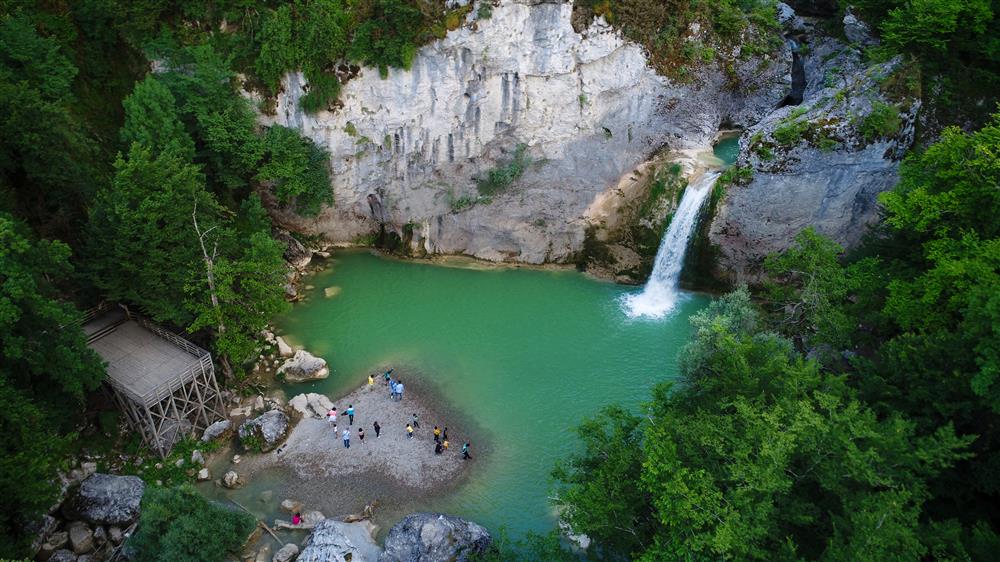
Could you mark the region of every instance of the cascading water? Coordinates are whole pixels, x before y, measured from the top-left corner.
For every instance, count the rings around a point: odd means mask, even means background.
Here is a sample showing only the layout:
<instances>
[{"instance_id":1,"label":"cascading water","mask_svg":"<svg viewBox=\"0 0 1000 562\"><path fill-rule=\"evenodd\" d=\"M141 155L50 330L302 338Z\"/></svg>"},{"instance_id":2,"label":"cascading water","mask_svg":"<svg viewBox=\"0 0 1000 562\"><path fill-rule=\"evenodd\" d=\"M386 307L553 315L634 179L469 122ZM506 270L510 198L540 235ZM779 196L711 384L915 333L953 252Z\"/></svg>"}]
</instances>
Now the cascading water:
<instances>
[{"instance_id":1,"label":"cascading water","mask_svg":"<svg viewBox=\"0 0 1000 562\"><path fill-rule=\"evenodd\" d=\"M644 317L661 318L674 308L679 297L678 283L687 247L697 221L699 212L720 174L719 170L709 170L687 188L664 236L655 258L653 272L641 293L626 295L623 301L623 308L628 317Z\"/></svg>"}]
</instances>

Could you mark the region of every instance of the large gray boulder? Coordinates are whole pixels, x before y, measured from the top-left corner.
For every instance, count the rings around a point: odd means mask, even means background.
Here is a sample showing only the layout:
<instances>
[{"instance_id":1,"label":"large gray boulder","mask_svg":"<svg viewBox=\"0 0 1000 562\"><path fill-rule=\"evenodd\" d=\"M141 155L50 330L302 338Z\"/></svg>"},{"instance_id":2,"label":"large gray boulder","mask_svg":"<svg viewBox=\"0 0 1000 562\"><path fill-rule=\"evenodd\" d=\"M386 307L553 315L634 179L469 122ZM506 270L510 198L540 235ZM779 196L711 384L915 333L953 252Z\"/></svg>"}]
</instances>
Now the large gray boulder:
<instances>
[{"instance_id":1,"label":"large gray boulder","mask_svg":"<svg viewBox=\"0 0 1000 562\"><path fill-rule=\"evenodd\" d=\"M138 518L145 485L141 478L134 476L120 476L98 473L89 477L74 491L63 505L63 513L69 520L82 520L94 525L103 525L128 526Z\"/></svg>"},{"instance_id":2,"label":"large gray boulder","mask_svg":"<svg viewBox=\"0 0 1000 562\"><path fill-rule=\"evenodd\" d=\"M232 424L231 420L225 419L213 423L206 428L201 439L204 442L209 442L222 436L231 428Z\"/></svg>"},{"instance_id":3,"label":"large gray boulder","mask_svg":"<svg viewBox=\"0 0 1000 562\"><path fill-rule=\"evenodd\" d=\"M460 562L469 560L472 555L486 551L493 540L486 529L479 525L461 518L434 513L415 513L406 517L391 528L385 542L385 550L378 561L383 562Z\"/></svg>"},{"instance_id":4,"label":"large gray boulder","mask_svg":"<svg viewBox=\"0 0 1000 562\"><path fill-rule=\"evenodd\" d=\"M303 544L303 548L297 559L298 562L379 562L380 548L374 543L369 527L363 524L353 523L345 523L329 519L325 519L317 524Z\"/></svg>"},{"instance_id":5,"label":"large gray boulder","mask_svg":"<svg viewBox=\"0 0 1000 562\"><path fill-rule=\"evenodd\" d=\"M285 413L279 410L271 410L254 419L244 422L239 429L239 435L241 442L245 447L254 449L259 447L262 452L271 451L286 437L289 427L289 418Z\"/></svg>"},{"instance_id":6,"label":"large gray boulder","mask_svg":"<svg viewBox=\"0 0 1000 562\"><path fill-rule=\"evenodd\" d=\"M329 369L325 360L315 356L304 350L298 350L292 358L285 361L276 372L284 376L286 382L303 382L324 379L329 376Z\"/></svg>"}]
</instances>

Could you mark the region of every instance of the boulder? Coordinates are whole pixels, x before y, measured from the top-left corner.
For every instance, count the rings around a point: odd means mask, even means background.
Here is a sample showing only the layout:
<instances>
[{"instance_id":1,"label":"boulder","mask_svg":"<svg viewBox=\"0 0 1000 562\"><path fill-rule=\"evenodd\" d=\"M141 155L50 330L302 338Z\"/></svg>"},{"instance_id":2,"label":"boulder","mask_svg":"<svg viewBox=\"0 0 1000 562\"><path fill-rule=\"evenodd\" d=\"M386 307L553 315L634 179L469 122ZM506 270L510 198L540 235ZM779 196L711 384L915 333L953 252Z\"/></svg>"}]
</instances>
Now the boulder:
<instances>
[{"instance_id":1,"label":"boulder","mask_svg":"<svg viewBox=\"0 0 1000 562\"><path fill-rule=\"evenodd\" d=\"M324 395L316 393L308 393L298 395L289 400L288 405L305 417L314 417L323 418L333 405L329 398Z\"/></svg>"},{"instance_id":2,"label":"boulder","mask_svg":"<svg viewBox=\"0 0 1000 562\"><path fill-rule=\"evenodd\" d=\"M141 478L134 476L118 476L98 473L87 478L70 496L62 508L64 515L70 520L82 520L94 525L106 525L127 526L138 518L145 485Z\"/></svg>"},{"instance_id":3,"label":"boulder","mask_svg":"<svg viewBox=\"0 0 1000 562\"><path fill-rule=\"evenodd\" d=\"M487 530L478 524L456 517L433 513L415 513L406 517L391 528L385 542L385 551L380 558L380 562L431 562L466 561L475 554L485 552L493 540Z\"/></svg>"},{"instance_id":4,"label":"boulder","mask_svg":"<svg viewBox=\"0 0 1000 562\"><path fill-rule=\"evenodd\" d=\"M278 369L276 373L284 375L285 382L302 382L323 379L329 377L329 371L327 363L324 359L314 356L310 353L304 350L298 350L291 359L286 360Z\"/></svg>"},{"instance_id":5,"label":"boulder","mask_svg":"<svg viewBox=\"0 0 1000 562\"><path fill-rule=\"evenodd\" d=\"M300 270L308 266L312 258L312 252L306 249L304 245L293 237L289 232L282 230L277 230L274 235L274 238L285 245L284 258L292 267Z\"/></svg>"},{"instance_id":6,"label":"boulder","mask_svg":"<svg viewBox=\"0 0 1000 562\"><path fill-rule=\"evenodd\" d=\"M360 524L349 524L330 519L326 519L318 524L304 542L302 550L296 561L301 562L375 562L379 560L380 550L373 540L369 528Z\"/></svg>"},{"instance_id":7,"label":"boulder","mask_svg":"<svg viewBox=\"0 0 1000 562\"><path fill-rule=\"evenodd\" d=\"M873 45L878 43L873 34L870 27L853 13L850 7L845 12L843 19L844 33L848 40L863 47Z\"/></svg>"},{"instance_id":8,"label":"boulder","mask_svg":"<svg viewBox=\"0 0 1000 562\"><path fill-rule=\"evenodd\" d=\"M239 476L235 471L227 471L223 477L222 482L223 486L230 489L234 489L240 485L240 481Z\"/></svg>"},{"instance_id":9,"label":"boulder","mask_svg":"<svg viewBox=\"0 0 1000 562\"><path fill-rule=\"evenodd\" d=\"M93 537L95 545L99 547L100 546L107 542L108 538L107 532L103 526L99 526L94 529Z\"/></svg>"},{"instance_id":10,"label":"boulder","mask_svg":"<svg viewBox=\"0 0 1000 562\"><path fill-rule=\"evenodd\" d=\"M83 554L91 551L94 547L94 534L90 527L85 523L77 521L72 523L68 528L69 540L72 550L77 554Z\"/></svg>"},{"instance_id":11,"label":"boulder","mask_svg":"<svg viewBox=\"0 0 1000 562\"><path fill-rule=\"evenodd\" d=\"M54 553L62 549L68 545L69 539L68 533L64 531L60 532L51 533L46 540L42 543L37 556L38 559L43 561L52 557Z\"/></svg>"},{"instance_id":12,"label":"boulder","mask_svg":"<svg viewBox=\"0 0 1000 562\"><path fill-rule=\"evenodd\" d=\"M289 418L285 413L279 410L272 410L261 415L255 419L244 422L239 429L239 437L244 447L251 448L259 447L262 452L271 451L285 438L289 428Z\"/></svg>"},{"instance_id":13,"label":"boulder","mask_svg":"<svg viewBox=\"0 0 1000 562\"><path fill-rule=\"evenodd\" d=\"M197 476L197 481L207 481L211 479L211 475L208 468L203 468L198 471Z\"/></svg>"},{"instance_id":14,"label":"boulder","mask_svg":"<svg viewBox=\"0 0 1000 562\"><path fill-rule=\"evenodd\" d=\"M78 558L76 554L69 550L62 549L56 551L48 558L48 562L77 562Z\"/></svg>"},{"instance_id":15,"label":"boulder","mask_svg":"<svg viewBox=\"0 0 1000 562\"><path fill-rule=\"evenodd\" d=\"M289 499L284 499L280 505L281 509L289 513L301 512L304 506L305 505L301 502Z\"/></svg>"},{"instance_id":16,"label":"boulder","mask_svg":"<svg viewBox=\"0 0 1000 562\"><path fill-rule=\"evenodd\" d=\"M290 562L295 559L296 555L299 553L299 549L297 545L293 543L286 544L273 555L272 562Z\"/></svg>"},{"instance_id":17,"label":"boulder","mask_svg":"<svg viewBox=\"0 0 1000 562\"><path fill-rule=\"evenodd\" d=\"M279 354L282 357L292 357L294 354L294 350L282 337L279 336L276 338L276 342Z\"/></svg>"},{"instance_id":18,"label":"boulder","mask_svg":"<svg viewBox=\"0 0 1000 562\"><path fill-rule=\"evenodd\" d=\"M191 460L192 464L203 466L205 465L206 461L203 454L200 450L196 449L191 453Z\"/></svg>"}]
</instances>

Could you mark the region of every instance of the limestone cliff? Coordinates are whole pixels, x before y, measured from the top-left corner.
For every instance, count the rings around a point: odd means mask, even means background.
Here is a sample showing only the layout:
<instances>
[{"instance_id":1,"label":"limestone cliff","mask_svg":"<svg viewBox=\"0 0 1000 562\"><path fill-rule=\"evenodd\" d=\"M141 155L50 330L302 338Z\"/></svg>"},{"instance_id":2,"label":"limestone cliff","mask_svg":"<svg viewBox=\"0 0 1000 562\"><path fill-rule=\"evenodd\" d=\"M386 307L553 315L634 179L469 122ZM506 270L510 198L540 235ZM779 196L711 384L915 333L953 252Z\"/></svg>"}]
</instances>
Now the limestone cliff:
<instances>
[{"instance_id":1,"label":"limestone cliff","mask_svg":"<svg viewBox=\"0 0 1000 562\"><path fill-rule=\"evenodd\" d=\"M690 82L677 83L653 72L641 47L626 41L600 19L580 34L573 30L570 3L503 0L488 19L475 21L472 13L462 27L420 50L410 70L392 70L384 80L375 69L365 69L345 84L337 109L306 115L297 104L306 87L300 75L288 76L274 115L264 119L298 129L330 151L335 204L313 220L280 213L276 218L286 227L327 236L334 241L351 241L384 227L399 234L416 253L462 253L493 261L545 262L569 260L582 248L590 206L645 161L664 149L695 149L709 146L721 125L749 127L759 122L786 94L791 84L791 52L786 48L772 56L740 58L738 50L724 56L734 62L728 74L714 62L698 70ZM474 179L512 158L516 148L523 145L528 166L511 187L489 197L481 197ZM691 28L692 39L702 32Z\"/></svg>"},{"instance_id":2,"label":"limestone cliff","mask_svg":"<svg viewBox=\"0 0 1000 562\"><path fill-rule=\"evenodd\" d=\"M730 186L710 225L709 242L715 247L714 276L729 283L759 280L765 255L785 249L799 231L809 226L848 247L857 243L878 216L877 195L895 186L899 161L913 143L914 123L921 104L918 95L907 87L909 69L896 60L878 64L865 64L857 39L851 46L806 28L807 47L802 53L806 85L801 104L781 107L745 131L740 141L742 155L737 163L751 179L743 185ZM849 11L844 24L854 25Z\"/></svg>"}]
</instances>

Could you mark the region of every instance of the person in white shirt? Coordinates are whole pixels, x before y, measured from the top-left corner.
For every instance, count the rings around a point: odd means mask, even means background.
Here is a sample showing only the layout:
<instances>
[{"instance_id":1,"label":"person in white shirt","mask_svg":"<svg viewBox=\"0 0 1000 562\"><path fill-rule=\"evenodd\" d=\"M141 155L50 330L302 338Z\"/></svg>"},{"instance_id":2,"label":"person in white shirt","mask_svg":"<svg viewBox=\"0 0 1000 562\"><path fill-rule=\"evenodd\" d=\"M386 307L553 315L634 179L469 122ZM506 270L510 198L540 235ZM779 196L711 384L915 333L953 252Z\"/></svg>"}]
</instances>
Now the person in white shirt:
<instances>
[{"instance_id":1,"label":"person in white shirt","mask_svg":"<svg viewBox=\"0 0 1000 562\"><path fill-rule=\"evenodd\" d=\"M345 430L343 430L342 436L345 449L350 447L350 430L345 428Z\"/></svg>"}]
</instances>

